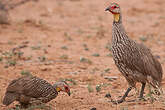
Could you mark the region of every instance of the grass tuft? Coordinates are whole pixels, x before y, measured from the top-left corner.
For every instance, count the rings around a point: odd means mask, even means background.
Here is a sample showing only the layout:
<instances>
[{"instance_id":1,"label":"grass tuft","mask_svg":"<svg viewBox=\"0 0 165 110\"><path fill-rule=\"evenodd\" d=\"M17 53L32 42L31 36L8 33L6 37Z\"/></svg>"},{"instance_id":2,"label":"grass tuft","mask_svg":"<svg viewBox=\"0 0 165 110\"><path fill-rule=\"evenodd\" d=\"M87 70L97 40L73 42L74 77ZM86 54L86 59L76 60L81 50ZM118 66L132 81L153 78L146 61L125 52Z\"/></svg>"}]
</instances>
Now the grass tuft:
<instances>
[{"instance_id":1,"label":"grass tuft","mask_svg":"<svg viewBox=\"0 0 165 110\"><path fill-rule=\"evenodd\" d=\"M90 92L90 93L94 91L92 87L90 86L92 85L88 85L87 88L88 88L88 92Z\"/></svg>"},{"instance_id":2,"label":"grass tuft","mask_svg":"<svg viewBox=\"0 0 165 110\"><path fill-rule=\"evenodd\" d=\"M69 58L68 55L64 54L65 55L60 56L60 59L68 59Z\"/></svg>"},{"instance_id":3,"label":"grass tuft","mask_svg":"<svg viewBox=\"0 0 165 110\"><path fill-rule=\"evenodd\" d=\"M112 44L108 42L105 47L107 49L110 51L112 51L111 45Z\"/></svg>"},{"instance_id":4,"label":"grass tuft","mask_svg":"<svg viewBox=\"0 0 165 110\"><path fill-rule=\"evenodd\" d=\"M62 80L63 81L69 81L70 82L74 85L76 85L77 84L75 80L73 79L67 79L69 78Z\"/></svg>"},{"instance_id":5,"label":"grass tuft","mask_svg":"<svg viewBox=\"0 0 165 110\"><path fill-rule=\"evenodd\" d=\"M31 76L32 76L31 72L27 70L22 70L20 74L22 75Z\"/></svg>"},{"instance_id":6,"label":"grass tuft","mask_svg":"<svg viewBox=\"0 0 165 110\"><path fill-rule=\"evenodd\" d=\"M92 54L92 56L99 57L101 55L99 53L96 53Z\"/></svg>"},{"instance_id":7,"label":"grass tuft","mask_svg":"<svg viewBox=\"0 0 165 110\"><path fill-rule=\"evenodd\" d=\"M149 39L145 36L141 36L140 38L139 36L139 40L142 40L140 41L145 42Z\"/></svg>"},{"instance_id":8,"label":"grass tuft","mask_svg":"<svg viewBox=\"0 0 165 110\"><path fill-rule=\"evenodd\" d=\"M40 56L42 57L38 57L39 61L42 62L46 61L46 57L44 56Z\"/></svg>"},{"instance_id":9,"label":"grass tuft","mask_svg":"<svg viewBox=\"0 0 165 110\"><path fill-rule=\"evenodd\" d=\"M101 85L96 85L96 91L99 92L101 91Z\"/></svg>"},{"instance_id":10,"label":"grass tuft","mask_svg":"<svg viewBox=\"0 0 165 110\"><path fill-rule=\"evenodd\" d=\"M80 57L80 62L85 63L92 64L92 61L86 58L82 57Z\"/></svg>"},{"instance_id":11,"label":"grass tuft","mask_svg":"<svg viewBox=\"0 0 165 110\"><path fill-rule=\"evenodd\" d=\"M66 50L68 50L68 47L66 46L62 46L61 49Z\"/></svg>"}]
</instances>

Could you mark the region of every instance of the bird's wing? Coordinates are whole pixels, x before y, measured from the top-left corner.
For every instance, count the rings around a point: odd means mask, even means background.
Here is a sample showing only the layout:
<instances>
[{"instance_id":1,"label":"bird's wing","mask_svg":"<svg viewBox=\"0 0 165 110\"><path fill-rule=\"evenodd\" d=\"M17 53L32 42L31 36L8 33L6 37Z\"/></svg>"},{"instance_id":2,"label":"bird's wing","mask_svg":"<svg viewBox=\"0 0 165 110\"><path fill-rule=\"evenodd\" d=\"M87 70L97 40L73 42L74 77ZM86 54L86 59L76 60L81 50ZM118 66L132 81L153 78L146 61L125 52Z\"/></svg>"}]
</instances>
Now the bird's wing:
<instances>
[{"instance_id":1,"label":"bird's wing","mask_svg":"<svg viewBox=\"0 0 165 110\"><path fill-rule=\"evenodd\" d=\"M6 90L6 92L3 100L3 104L8 105L10 104L20 96L18 95L22 93L22 91L23 87L22 89L24 82L25 82L30 78L22 77L11 81L8 86Z\"/></svg>"},{"instance_id":2,"label":"bird's wing","mask_svg":"<svg viewBox=\"0 0 165 110\"><path fill-rule=\"evenodd\" d=\"M57 96L58 92L54 89L52 85L45 80L41 79L37 77L23 77L16 79L11 82L7 88L6 94L9 93L23 94L23 95L33 98L42 98L42 102L47 102L51 100Z\"/></svg>"},{"instance_id":3,"label":"bird's wing","mask_svg":"<svg viewBox=\"0 0 165 110\"><path fill-rule=\"evenodd\" d=\"M18 95L18 94L7 92L6 93L3 100L3 104L7 106L17 99Z\"/></svg>"},{"instance_id":4,"label":"bird's wing","mask_svg":"<svg viewBox=\"0 0 165 110\"><path fill-rule=\"evenodd\" d=\"M33 77L33 78L24 84L23 87L24 88L23 91L24 95L35 98L46 97L48 94L49 96L51 92L56 92L52 85L50 84L46 81L37 77Z\"/></svg>"},{"instance_id":5,"label":"bird's wing","mask_svg":"<svg viewBox=\"0 0 165 110\"><path fill-rule=\"evenodd\" d=\"M22 86L24 84L24 82L26 82L27 81L27 78L26 77L23 77L13 80L9 84L6 90L6 92L16 92L17 93L18 92L18 93L22 91ZM26 81L25 80L26 80Z\"/></svg>"},{"instance_id":6,"label":"bird's wing","mask_svg":"<svg viewBox=\"0 0 165 110\"><path fill-rule=\"evenodd\" d=\"M134 49L133 56L134 57L129 56L131 57L125 61L126 64L128 68L130 68L132 70L137 71L145 75L149 75L150 76L158 81L161 81L162 77L162 69L161 65L157 59L152 55L150 50L144 46L140 44L137 44L137 47L139 48Z\"/></svg>"}]
</instances>

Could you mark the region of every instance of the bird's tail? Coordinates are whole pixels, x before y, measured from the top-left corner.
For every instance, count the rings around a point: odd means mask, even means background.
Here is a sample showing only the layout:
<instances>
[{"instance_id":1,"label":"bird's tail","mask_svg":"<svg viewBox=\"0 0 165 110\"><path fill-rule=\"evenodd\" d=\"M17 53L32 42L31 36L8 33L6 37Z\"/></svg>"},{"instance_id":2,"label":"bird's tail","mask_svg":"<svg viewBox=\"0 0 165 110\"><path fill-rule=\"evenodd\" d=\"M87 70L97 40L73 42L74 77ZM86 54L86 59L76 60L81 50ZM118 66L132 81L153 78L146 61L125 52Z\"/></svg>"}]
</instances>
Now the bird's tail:
<instances>
[{"instance_id":1,"label":"bird's tail","mask_svg":"<svg viewBox=\"0 0 165 110\"><path fill-rule=\"evenodd\" d=\"M12 102L16 100L17 96L16 94L7 92L5 95L5 96L3 100L3 104L7 106L11 104Z\"/></svg>"}]
</instances>

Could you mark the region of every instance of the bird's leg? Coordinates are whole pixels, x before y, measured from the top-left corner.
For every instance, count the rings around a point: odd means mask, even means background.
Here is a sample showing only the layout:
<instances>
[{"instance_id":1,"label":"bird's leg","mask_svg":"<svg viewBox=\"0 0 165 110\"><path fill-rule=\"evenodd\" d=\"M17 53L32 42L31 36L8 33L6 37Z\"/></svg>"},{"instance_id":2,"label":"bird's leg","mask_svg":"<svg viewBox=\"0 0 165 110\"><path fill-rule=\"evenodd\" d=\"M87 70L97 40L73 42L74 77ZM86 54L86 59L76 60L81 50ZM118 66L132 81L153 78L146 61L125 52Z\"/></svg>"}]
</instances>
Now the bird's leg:
<instances>
[{"instance_id":1,"label":"bird's leg","mask_svg":"<svg viewBox=\"0 0 165 110\"><path fill-rule=\"evenodd\" d=\"M123 102L124 100L125 102L125 98L129 95L127 94L131 91L132 87L129 87L125 93L120 100L114 101L113 102L114 104L118 104Z\"/></svg>"},{"instance_id":2,"label":"bird's leg","mask_svg":"<svg viewBox=\"0 0 165 110\"><path fill-rule=\"evenodd\" d=\"M28 108L29 106L29 104L24 103L20 102L20 107L23 108Z\"/></svg>"},{"instance_id":3,"label":"bird's leg","mask_svg":"<svg viewBox=\"0 0 165 110\"><path fill-rule=\"evenodd\" d=\"M31 98L25 95L21 94L19 100L19 101L21 105L21 107L25 108L29 108L28 107L30 103L29 104L30 99Z\"/></svg>"},{"instance_id":4,"label":"bird's leg","mask_svg":"<svg viewBox=\"0 0 165 110\"><path fill-rule=\"evenodd\" d=\"M142 83L142 85L139 98L142 99L143 97L145 87L146 83Z\"/></svg>"}]
</instances>

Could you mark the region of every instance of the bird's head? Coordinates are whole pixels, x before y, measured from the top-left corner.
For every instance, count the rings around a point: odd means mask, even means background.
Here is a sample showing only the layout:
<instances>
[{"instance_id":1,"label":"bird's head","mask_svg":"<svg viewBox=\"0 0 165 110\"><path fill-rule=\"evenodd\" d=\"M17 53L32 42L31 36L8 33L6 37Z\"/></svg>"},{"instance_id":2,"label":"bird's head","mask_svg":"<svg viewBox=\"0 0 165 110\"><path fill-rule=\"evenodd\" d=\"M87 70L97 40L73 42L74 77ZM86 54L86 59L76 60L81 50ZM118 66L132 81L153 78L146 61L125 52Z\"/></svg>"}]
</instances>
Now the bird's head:
<instances>
[{"instance_id":1,"label":"bird's head","mask_svg":"<svg viewBox=\"0 0 165 110\"><path fill-rule=\"evenodd\" d=\"M121 12L120 7L117 3L111 3L110 6L105 9L105 11L107 11L111 12L114 16L115 19L114 19L117 23L119 20Z\"/></svg>"},{"instance_id":2,"label":"bird's head","mask_svg":"<svg viewBox=\"0 0 165 110\"><path fill-rule=\"evenodd\" d=\"M108 11L112 13L113 14L120 14L120 6L116 3L111 3L110 6L105 9L105 11Z\"/></svg>"},{"instance_id":3,"label":"bird's head","mask_svg":"<svg viewBox=\"0 0 165 110\"><path fill-rule=\"evenodd\" d=\"M64 81L59 81L61 82L57 82L53 85L57 91L58 92L62 91L65 92L70 96L70 89L68 84Z\"/></svg>"}]
</instances>

